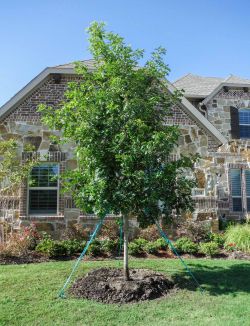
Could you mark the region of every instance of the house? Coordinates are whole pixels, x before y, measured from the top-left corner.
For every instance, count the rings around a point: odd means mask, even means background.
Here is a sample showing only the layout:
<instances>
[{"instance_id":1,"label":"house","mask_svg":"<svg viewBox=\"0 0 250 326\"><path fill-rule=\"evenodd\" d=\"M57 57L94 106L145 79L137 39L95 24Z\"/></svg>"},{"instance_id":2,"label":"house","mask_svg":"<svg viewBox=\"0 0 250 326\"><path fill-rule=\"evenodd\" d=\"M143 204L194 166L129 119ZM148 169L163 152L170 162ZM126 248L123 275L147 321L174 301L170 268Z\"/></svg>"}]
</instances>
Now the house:
<instances>
[{"instance_id":1,"label":"house","mask_svg":"<svg viewBox=\"0 0 250 326\"><path fill-rule=\"evenodd\" d=\"M232 75L227 78L203 77L189 74L172 83L168 82L168 91L173 92L177 89L183 89L185 93L179 104L172 108L173 115L167 119L167 124L180 124L181 134L178 149L174 155L178 156L182 153L199 153L201 157L199 162L195 168L198 186L193 192L196 208L193 218L200 220L210 219L214 229L218 228L218 218L222 217L239 220L245 218L250 210L250 170L248 164L248 153L250 133L250 80L243 79ZM74 143L56 145L50 142L50 135L59 135L58 131L50 130L40 122L40 114L37 110L37 106L41 103L56 107L63 98L68 82L78 80L79 76L75 74L73 63L45 69L6 103L0 109L0 140L15 138L20 146L20 158L24 160L31 154L25 151L25 144L32 144L43 159L42 164L32 169L32 174L36 182L31 186L24 182L17 198L0 198L0 212L3 207L3 201L8 201L8 206L12 211L12 219L25 225L35 221L39 229L47 231L59 231L71 223L79 222L92 223L97 217L84 214L75 208L71 198L59 191L60 186L57 181L49 182L49 176L60 174L67 168L73 168L77 165L73 155ZM94 69L94 62L90 60L83 61L90 70ZM47 154L45 159L43 154Z\"/></svg>"}]
</instances>

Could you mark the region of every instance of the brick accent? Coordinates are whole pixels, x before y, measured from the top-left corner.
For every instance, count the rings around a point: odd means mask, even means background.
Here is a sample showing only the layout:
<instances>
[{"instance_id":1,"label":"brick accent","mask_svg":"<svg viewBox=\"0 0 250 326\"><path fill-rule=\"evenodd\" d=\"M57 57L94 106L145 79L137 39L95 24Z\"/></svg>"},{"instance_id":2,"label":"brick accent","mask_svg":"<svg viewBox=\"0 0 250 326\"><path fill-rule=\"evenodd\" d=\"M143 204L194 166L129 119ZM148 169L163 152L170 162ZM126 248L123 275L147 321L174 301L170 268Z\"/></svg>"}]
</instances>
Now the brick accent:
<instances>
[{"instance_id":1,"label":"brick accent","mask_svg":"<svg viewBox=\"0 0 250 326\"><path fill-rule=\"evenodd\" d=\"M43 104L55 107L57 107L64 98L64 94L68 86L68 82L77 81L81 78L77 76L62 76L60 83L55 83L54 78L50 77L36 90L30 95L11 113L4 119L4 122L19 121L24 121L29 122L35 124L41 124L40 117L41 119L41 114L37 111L37 107L39 104Z\"/></svg>"},{"instance_id":2,"label":"brick accent","mask_svg":"<svg viewBox=\"0 0 250 326\"><path fill-rule=\"evenodd\" d=\"M171 114L166 118L165 123L168 125L196 125L196 124L181 108L176 105L174 106L173 106L171 110Z\"/></svg>"}]
</instances>

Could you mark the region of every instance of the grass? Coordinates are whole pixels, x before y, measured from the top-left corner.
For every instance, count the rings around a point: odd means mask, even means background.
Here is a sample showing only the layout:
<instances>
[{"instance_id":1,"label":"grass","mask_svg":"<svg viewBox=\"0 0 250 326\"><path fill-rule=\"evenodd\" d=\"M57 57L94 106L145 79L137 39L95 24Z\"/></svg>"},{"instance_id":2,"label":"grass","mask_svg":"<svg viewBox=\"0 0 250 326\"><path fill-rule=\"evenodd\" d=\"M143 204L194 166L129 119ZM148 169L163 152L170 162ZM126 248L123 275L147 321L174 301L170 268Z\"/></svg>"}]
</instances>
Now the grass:
<instances>
[{"instance_id":1,"label":"grass","mask_svg":"<svg viewBox=\"0 0 250 326\"><path fill-rule=\"evenodd\" d=\"M215 260L207 260L187 260L188 264L205 289L204 295L190 283L182 282L182 289L173 296L158 300L129 305L106 305L92 301L72 299L57 299L57 292L63 284L71 269L73 262L53 262L37 264L0 266L0 325L33 325L69 325L96 326L106 325L110 326L141 325L159 326L166 325L242 325L249 325L250 307L250 262L245 261ZM172 259L156 259L152 260L134 259L130 262L131 267L150 268L168 274L182 281L187 278L178 260ZM82 263L77 274L81 275L90 269L105 266L117 267L122 262L114 261L96 261Z\"/></svg>"}]
</instances>

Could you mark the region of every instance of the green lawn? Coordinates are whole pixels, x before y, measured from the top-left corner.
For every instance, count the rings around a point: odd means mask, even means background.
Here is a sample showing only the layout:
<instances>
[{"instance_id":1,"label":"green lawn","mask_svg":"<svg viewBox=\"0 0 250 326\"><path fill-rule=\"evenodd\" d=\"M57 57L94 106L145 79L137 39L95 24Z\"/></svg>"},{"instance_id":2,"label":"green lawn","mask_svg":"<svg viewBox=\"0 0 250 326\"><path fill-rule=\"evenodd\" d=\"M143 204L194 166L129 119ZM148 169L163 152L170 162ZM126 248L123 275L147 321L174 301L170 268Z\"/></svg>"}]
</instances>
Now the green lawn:
<instances>
[{"instance_id":1,"label":"green lawn","mask_svg":"<svg viewBox=\"0 0 250 326\"><path fill-rule=\"evenodd\" d=\"M119 306L115 305L106 305L86 300L66 299L57 299L57 292L63 284L72 266L73 261L61 262L53 262L38 264L10 266L0 266L0 325L87 325L91 326L100 325L116 326L129 325L159 326L168 325L250 325L250 262L244 261L214 260L186 260L197 277L201 282L206 291L203 295L189 283L182 282L183 288L173 296L158 300L136 304ZM147 260L141 259L133 259L130 266L142 268L150 268L174 276L179 275L178 279L186 277L178 260L164 259ZM116 261L82 262L78 275L86 272L90 269L105 266L112 266L117 267L121 262Z\"/></svg>"}]
</instances>

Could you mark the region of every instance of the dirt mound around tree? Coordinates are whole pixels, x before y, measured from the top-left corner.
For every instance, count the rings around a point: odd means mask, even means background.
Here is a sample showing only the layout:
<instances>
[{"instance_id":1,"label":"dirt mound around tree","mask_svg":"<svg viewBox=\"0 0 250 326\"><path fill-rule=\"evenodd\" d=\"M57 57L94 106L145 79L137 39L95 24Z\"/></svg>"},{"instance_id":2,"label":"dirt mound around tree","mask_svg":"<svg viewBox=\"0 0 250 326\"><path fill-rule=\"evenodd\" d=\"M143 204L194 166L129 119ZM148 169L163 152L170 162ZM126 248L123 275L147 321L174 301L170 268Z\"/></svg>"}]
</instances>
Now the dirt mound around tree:
<instances>
[{"instance_id":1,"label":"dirt mound around tree","mask_svg":"<svg viewBox=\"0 0 250 326\"><path fill-rule=\"evenodd\" d=\"M124 281L123 276L123 269L107 268L101 268L90 271L85 277L77 279L70 289L70 293L75 297L80 298L90 299L105 303L116 303L121 304L126 303L130 303L159 298L168 294L174 287L174 283L164 275L151 270L141 269L130 269L130 281Z\"/></svg>"}]
</instances>

